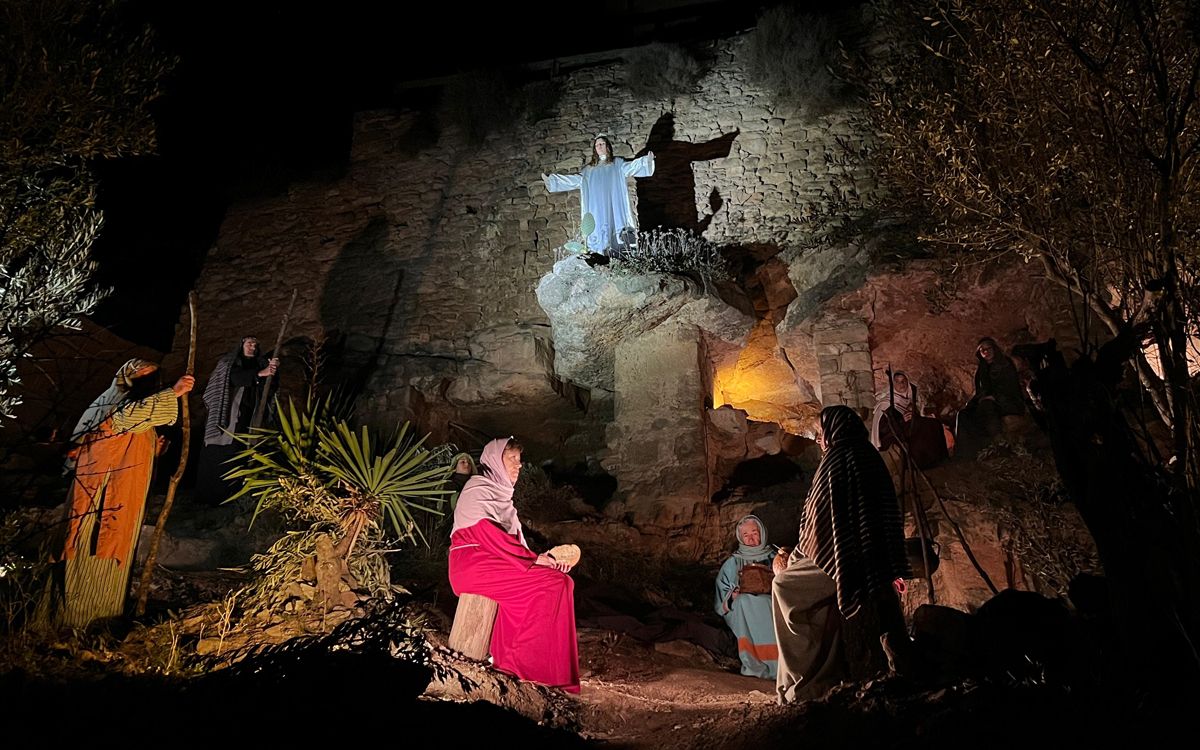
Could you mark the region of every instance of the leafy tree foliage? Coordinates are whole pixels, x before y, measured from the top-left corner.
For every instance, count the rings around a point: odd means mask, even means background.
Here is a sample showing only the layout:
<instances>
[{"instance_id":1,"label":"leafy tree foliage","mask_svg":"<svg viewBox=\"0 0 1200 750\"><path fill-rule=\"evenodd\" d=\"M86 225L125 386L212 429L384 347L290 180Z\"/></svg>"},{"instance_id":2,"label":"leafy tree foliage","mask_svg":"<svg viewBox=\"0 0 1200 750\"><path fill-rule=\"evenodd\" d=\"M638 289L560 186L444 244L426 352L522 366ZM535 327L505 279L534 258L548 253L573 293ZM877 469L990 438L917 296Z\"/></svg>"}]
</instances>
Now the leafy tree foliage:
<instances>
[{"instance_id":1,"label":"leafy tree foliage","mask_svg":"<svg viewBox=\"0 0 1200 750\"><path fill-rule=\"evenodd\" d=\"M1200 642L1200 525L1197 520L1200 448L1196 385L1198 318L1200 314L1200 36L1200 10L1188 0L882 0L875 5L886 42L859 69L884 146L877 161L894 195L908 204L908 214L924 218L923 239L964 261L1015 253L1066 287L1079 302L1083 341L1098 339L1086 326L1096 320L1111 333L1111 341L1081 357L1069 372L1057 355L1045 357L1046 409L1058 467L1097 542L1112 589L1112 600L1129 670L1159 684L1174 672L1180 685L1194 685L1200 666L1195 643ZM1134 429L1141 412L1122 402L1121 368L1132 368L1170 437L1158 441Z\"/></svg>"},{"instance_id":2,"label":"leafy tree foliage","mask_svg":"<svg viewBox=\"0 0 1200 750\"><path fill-rule=\"evenodd\" d=\"M9 415L18 402L16 362L55 327L77 325L79 316L92 310L105 293L95 285L91 248L104 220L95 206L96 182L90 167L95 161L148 153L155 148L155 130L148 106L160 93L160 84L173 63L157 51L150 31L133 23L117 0L83 4L72 0L10 0L0 4L0 414Z\"/></svg>"}]
</instances>

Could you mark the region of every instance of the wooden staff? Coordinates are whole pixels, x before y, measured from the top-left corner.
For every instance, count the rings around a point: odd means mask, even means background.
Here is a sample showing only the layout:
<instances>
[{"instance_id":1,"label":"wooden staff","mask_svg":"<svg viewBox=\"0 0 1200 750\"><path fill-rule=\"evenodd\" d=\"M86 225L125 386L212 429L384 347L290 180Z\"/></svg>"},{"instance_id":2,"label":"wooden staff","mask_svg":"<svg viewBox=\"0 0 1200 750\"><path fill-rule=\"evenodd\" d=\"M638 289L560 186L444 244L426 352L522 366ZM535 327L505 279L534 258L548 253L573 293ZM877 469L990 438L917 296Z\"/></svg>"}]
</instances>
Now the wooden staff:
<instances>
[{"instance_id":1,"label":"wooden staff","mask_svg":"<svg viewBox=\"0 0 1200 750\"><path fill-rule=\"evenodd\" d=\"M140 617L145 613L150 583L156 563L157 554L168 516L170 512L178 485L186 468L189 453L190 429L189 395L185 394L181 399L181 451L178 465L170 480L165 501L158 518L139 585L134 615ZM190 335L188 356L185 374L194 375L197 324L195 307L196 303L196 293L191 291L188 298L190 322Z\"/></svg>"},{"instance_id":2,"label":"wooden staff","mask_svg":"<svg viewBox=\"0 0 1200 750\"><path fill-rule=\"evenodd\" d=\"M270 392L271 382L274 376L268 376L264 381L260 395L250 424L251 428L261 427ZM272 353L273 357L278 359L282 345L286 329L296 301L298 290L294 289L287 312L283 317L280 330Z\"/></svg>"}]
</instances>

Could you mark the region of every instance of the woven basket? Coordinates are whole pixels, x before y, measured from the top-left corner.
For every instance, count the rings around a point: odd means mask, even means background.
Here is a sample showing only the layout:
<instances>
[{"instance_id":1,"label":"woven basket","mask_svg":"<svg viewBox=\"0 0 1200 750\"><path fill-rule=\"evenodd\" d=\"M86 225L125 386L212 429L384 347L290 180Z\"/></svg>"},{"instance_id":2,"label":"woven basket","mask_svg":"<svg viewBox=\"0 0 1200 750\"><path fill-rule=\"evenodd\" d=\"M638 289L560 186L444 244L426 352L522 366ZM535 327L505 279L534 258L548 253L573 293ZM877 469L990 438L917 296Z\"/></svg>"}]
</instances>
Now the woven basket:
<instances>
[{"instance_id":1,"label":"woven basket","mask_svg":"<svg viewBox=\"0 0 1200 750\"><path fill-rule=\"evenodd\" d=\"M742 567L739 572L739 592L745 594L771 594L771 586L774 574L770 567L761 564L751 563Z\"/></svg>"}]
</instances>

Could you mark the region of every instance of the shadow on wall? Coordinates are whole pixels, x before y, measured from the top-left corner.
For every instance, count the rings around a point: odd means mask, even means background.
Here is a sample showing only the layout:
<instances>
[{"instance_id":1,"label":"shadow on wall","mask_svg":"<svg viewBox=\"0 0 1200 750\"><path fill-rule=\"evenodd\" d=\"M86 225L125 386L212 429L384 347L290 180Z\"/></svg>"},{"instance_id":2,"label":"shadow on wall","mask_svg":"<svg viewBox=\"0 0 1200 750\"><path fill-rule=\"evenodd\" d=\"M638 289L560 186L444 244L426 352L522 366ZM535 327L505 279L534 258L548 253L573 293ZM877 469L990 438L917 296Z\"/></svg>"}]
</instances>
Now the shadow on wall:
<instances>
[{"instance_id":1,"label":"shadow on wall","mask_svg":"<svg viewBox=\"0 0 1200 750\"><path fill-rule=\"evenodd\" d=\"M342 249L327 277L320 304L320 320L328 338L338 344L330 349L325 365L327 382L339 384L352 395L361 393L375 366L382 348L395 291L402 282L403 272L398 261L388 248L389 227L385 218L376 216Z\"/></svg>"},{"instance_id":2,"label":"shadow on wall","mask_svg":"<svg viewBox=\"0 0 1200 750\"><path fill-rule=\"evenodd\" d=\"M675 140L675 117L673 112L667 112L660 117L652 128L646 146L637 156L641 156L651 150L655 155L655 172L653 176L637 179L638 201L638 224L643 231L658 227L686 229L698 235L702 235L725 202L714 187L709 199L709 213L703 217L697 217L695 201L695 180L692 163L728 157L733 143L741 131L735 131L704 143L693 143Z\"/></svg>"}]
</instances>

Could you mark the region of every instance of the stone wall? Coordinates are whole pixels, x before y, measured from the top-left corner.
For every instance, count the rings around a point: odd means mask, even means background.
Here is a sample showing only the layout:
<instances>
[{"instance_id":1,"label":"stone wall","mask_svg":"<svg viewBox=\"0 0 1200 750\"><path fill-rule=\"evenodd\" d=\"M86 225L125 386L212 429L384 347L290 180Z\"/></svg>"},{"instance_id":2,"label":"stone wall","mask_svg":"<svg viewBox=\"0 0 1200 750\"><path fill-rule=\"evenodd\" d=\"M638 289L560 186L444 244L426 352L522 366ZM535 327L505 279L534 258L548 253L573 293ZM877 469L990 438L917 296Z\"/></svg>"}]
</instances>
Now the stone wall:
<instances>
[{"instance_id":1,"label":"stone wall","mask_svg":"<svg viewBox=\"0 0 1200 750\"><path fill-rule=\"evenodd\" d=\"M200 275L199 387L218 358L249 332L270 343L292 288L301 291L287 352L300 352L304 340L331 337L342 343L340 375L363 382L360 416L379 425L419 416L439 438L469 443L467 435L521 431L539 457L578 461L604 445L602 428L610 409L603 398L581 397L552 372L554 341L532 290L578 222L578 194L547 194L539 173L578 171L595 132L608 132L619 156L631 156L649 145L655 149L658 174L640 182L634 198L642 215L703 229L714 242L770 248L787 258L805 258L840 179L854 176L855 188L866 197L872 192L870 176L840 165L838 138L855 145L864 140L855 113L839 112L812 121L775 105L750 83L738 58L738 39L712 44L710 68L693 94L666 101L634 101L621 87L621 64L592 66L566 76L557 116L489 137L480 147L469 147L452 126L430 138L430 115L417 112L368 112L356 117L349 165L336 179L294 184L283 194L238 204L230 210ZM790 390L807 398L817 390L811 353L790 352L789 371L804 372ZM186 349L186 320L180 320L174 358ZM298 363L285 361L293 391L298 388ZM681 193L693 199L695 215L670 198Z\"/></svg>"},{"instance_id":2,"label":"stone wall","mask_svg":"<svg viewBox=\"0 0 1200 750\"><path fill-rule=\"evenodd\" d=\"M653 519L660 505L690 505L711 496L705 434L700 335L696 328L674 324L659 327L640 337L623 342L616 351L616 388L614 418L606 435L611 449L604 463L607 470L618 478L618 491L627 510L640 519Z\"/></svg>"},{"instance_id":3,"label":"stone wall","mask_svg":"<svg viewBox=\"0 0 1200 750\"><path fill-rule=\"evenodd\" d=\"M304 342L329 338L340 346L333 374L360 387L359 418L386 427L414 418L434 439L477 448L487 436L518 434L533 461L552 460L562 466L604 466L617 474L620 503L668 539L685 525L690 536L712 528L714 540L686 539L686 549L710 549L728 534L710 500L716 476L727 476L738 461L730 446L746 445L747 458L777 451L745 436L764 431L740 420L705 416L725 403L795 434L811 435L823 403L870 407L886 362L908 368L927 393L950 403L969 388L973 340L989 333L1009 347L1017 336L1067 331L1055 292L1020 267L950 282L928 267L871 269L871 245L835 246L822 238L849 191L869 205L876 191L870 174L842 157L871 145L859 113L843 110L813 120L776 105L749 81L738 56L737 39L712 44L709 67L694 93L666 101L635 101L622 89L622 64L594 65L565 76L557 115L494 135L471 147L452 126L431 129L429 113L379 111L357 116L348 166L337 178L294 184L284 193L232 207L199 278L199 389L217 358L250 332L269 343L293 287L301 291L285 359L285 390L301 393ZM555 266L556 249L577 230L579 195L546 193L540 173L577 171L598 131L609 133L619 157L654 149L658 172L636 184L633 198L644 227L657 221L690 228L760 264L741 284L750 306L732 307L670 276L627 278L619 284L573 257ZM180 321L173 358L186 351L186 320Z\"/></svg>"},{"instance_id":4,"label":"stone wall","mask_svg":"<svg viewBox=\"0 0 1200 750\"><path fill-rule=\"evenodd\" d=\"M873 408L875 402L872 360L869 344L869 330L865 321L855 315L833 314L822 317L814 327L813 336L814 349L821 377L821 401L823 405L846 405L862 413Z\"/></svg>"}]
</instances>

